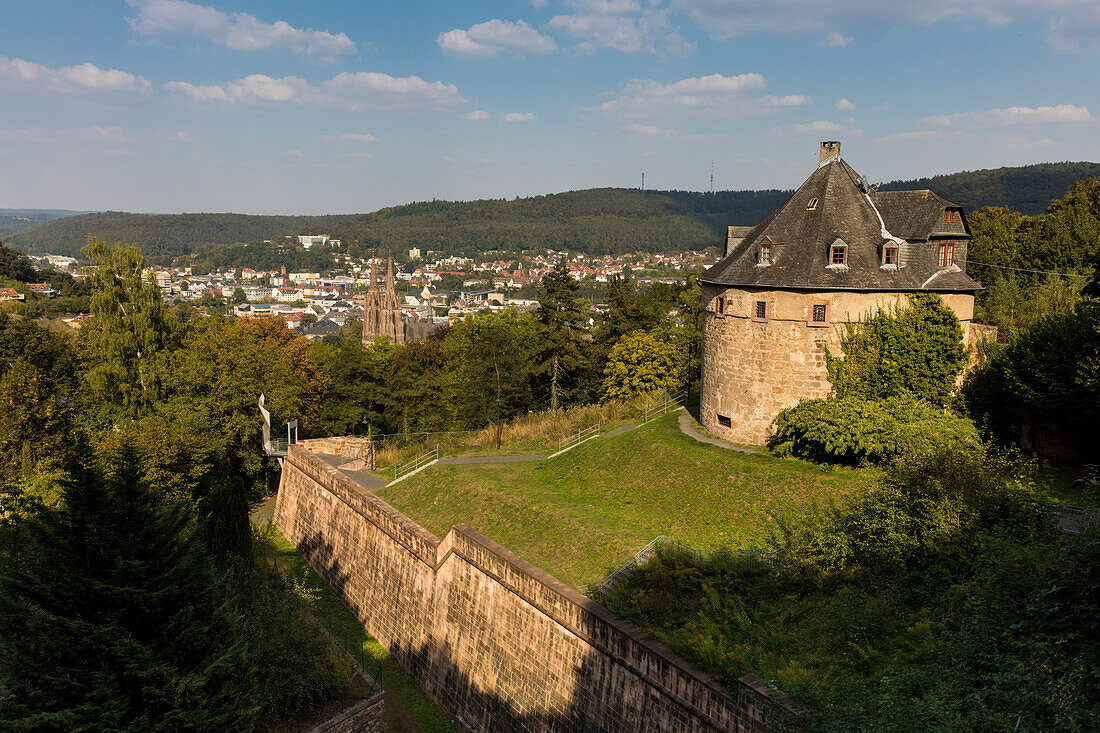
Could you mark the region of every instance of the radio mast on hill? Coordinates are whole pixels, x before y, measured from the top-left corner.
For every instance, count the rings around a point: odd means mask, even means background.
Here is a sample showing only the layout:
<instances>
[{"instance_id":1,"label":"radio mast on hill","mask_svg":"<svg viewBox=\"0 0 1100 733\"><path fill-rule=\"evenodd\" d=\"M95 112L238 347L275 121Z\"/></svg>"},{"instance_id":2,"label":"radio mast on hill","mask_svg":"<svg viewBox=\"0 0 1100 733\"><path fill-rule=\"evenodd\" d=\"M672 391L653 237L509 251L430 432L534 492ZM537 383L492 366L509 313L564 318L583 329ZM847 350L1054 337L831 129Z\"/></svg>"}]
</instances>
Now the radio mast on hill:
<instances>
[{"instance_id":1,"label":"radio mast on hill","mask_svg":"<svg viewBox=\"0 0 1100 733\"><path fill-rule=\"evenodd\" d=\"M711 164L710 177L709 181L710 183L710 193L713 194L714 192L714 160Z\"/></svg>"},{"instance_id":2,"label":"radio mast on hill","mask_svg":"<svg viewBox=\"0 0 1100 733\"><path fill-rule=\"evenodd\" d=\"M645 176L644 172L642 172L641 177L641 186L639 190L644 192L645 188L645 184L644 180Z\"/></svg>"}]
</instances>

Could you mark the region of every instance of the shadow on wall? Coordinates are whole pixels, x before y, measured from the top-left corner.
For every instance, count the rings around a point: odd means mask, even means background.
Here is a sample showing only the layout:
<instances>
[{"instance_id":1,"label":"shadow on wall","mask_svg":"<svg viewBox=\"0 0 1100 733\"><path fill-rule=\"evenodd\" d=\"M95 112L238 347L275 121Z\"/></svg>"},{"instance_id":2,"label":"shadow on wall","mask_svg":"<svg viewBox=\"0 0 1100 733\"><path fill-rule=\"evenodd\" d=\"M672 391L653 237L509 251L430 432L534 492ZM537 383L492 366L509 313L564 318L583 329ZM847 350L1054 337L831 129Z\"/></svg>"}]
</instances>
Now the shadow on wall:
<instances>
[{"instance_id":1,"label":"shadow on wall","mask_svg":"<svg viewBox=\"0 0 1100 733\"><path fill-rule=\"evenodd\" d=\"M452 717L460 729L474 731L725 731L740 733L774 733L795 729L784 705L776 703L775 691L753 674L742 679L735 702L710 706L717 719L697 714L687 702L700 706L700 699L675 701L656 691L650 683L624 667L609 649L598 649L560 639L563 630L550 619L534 624L528 614L492 604L492 590L486 598L471 592L469 582L448 583L447 599L434 599L446 606L446 626L460 629L453 644L443 629L435 629L445 640L430 638L418 646L391 641L388 651ZM361 619L366 616L352 599L352 576L339 562L335 548L316 531L303 534L298 547L346 605ZM593 620L586 630L590 638L607 637L606 630ZM484 624L462 623L462 618L471 612L490 616ZM684 686L677 693L690 696L700 691ZM661 677L668 669L652 669L649 676ZM537 653L523 653L525 647L540 646Z\"/></svg>"}]
</instances>

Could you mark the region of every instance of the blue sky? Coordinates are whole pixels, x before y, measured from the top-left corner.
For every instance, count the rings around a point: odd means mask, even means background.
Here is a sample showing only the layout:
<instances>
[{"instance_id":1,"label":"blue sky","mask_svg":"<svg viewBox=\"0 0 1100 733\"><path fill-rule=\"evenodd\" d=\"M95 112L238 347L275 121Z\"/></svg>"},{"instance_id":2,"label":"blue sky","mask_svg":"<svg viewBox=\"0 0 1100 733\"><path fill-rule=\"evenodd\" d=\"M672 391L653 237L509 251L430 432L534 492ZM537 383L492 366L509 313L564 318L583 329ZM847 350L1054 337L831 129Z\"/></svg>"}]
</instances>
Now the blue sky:
<instances>
[{"instance_id":1,"label":"blue sky","mask_svg":"<svg viewBox=\"0 0 1100 733\"><path fill-rule=\"evenodd\" d=\"M844 156L872 182L1043 161L1100 160L1100 4L1093 0L921 0L536 0L532 2L309 2L228 0L213 5L181 0L6 1L0 39L0 207L273 213L352 213L417 200L520 196L599 186L636 186L644 170L647 188L706 189L713 162L716 189L795 187L812 171L819 139L841 139Z\"/></svg>"}]
</instances>

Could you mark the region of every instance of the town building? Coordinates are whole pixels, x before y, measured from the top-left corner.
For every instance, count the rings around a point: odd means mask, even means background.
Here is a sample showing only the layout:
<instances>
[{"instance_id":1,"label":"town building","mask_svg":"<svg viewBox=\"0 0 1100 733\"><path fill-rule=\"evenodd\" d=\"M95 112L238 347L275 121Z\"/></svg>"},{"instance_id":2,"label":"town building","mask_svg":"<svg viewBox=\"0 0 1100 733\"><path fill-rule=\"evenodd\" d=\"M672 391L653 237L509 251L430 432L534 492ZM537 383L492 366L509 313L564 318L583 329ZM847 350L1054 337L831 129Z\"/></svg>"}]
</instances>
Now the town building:
<instances>
[{"instance_id":1,"label":"town building","mask_svg":"<svg viewBox=\"0 0 1100 733\"><path fill-rule=\"evenodd\" d=\"M818 167L784 204L752 230L730 229L726 256L700 276L704 311L700 421L711 433L734 442L760 444L766 441L778 413L804 399L826 397L831 391L826 368L826 351L838 356L847 327L880 310L904 306L908 293L937 292L958 318L969 346L980 337L972 324L974 292L982 287L965 273L969 231L961 207L929 190L877 192L840 157L840 142L831 141L820 144Z\"/></svg>"}]
</instances>

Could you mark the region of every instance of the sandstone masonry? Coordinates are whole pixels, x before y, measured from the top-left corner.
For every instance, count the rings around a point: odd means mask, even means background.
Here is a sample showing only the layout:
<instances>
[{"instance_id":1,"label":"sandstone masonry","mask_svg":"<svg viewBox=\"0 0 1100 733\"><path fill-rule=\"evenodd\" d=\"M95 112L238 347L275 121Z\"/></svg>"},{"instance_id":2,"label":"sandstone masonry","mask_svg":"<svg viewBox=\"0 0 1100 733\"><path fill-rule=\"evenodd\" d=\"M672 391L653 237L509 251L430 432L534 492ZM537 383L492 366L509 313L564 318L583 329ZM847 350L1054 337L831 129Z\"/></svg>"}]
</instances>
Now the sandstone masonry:
<instances>
[{"instance_id":1,"label":"sandstone masonry","mask_svg":"<svg viewBox=\"0 0 1100 733\"><path fill-rule=\"evenodd\" d=\"M480 731L721 731L742 733L777 729L774 721L787 707L755 676L744 677L735 698L699 671L589 599L465 525L456 525L441 540L301 447L292 445L284 466L274 521L375 637L463 728Z\"/></svg>"}]
</instances>

